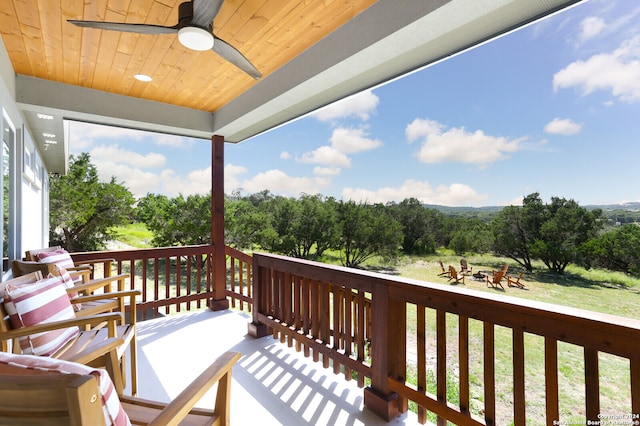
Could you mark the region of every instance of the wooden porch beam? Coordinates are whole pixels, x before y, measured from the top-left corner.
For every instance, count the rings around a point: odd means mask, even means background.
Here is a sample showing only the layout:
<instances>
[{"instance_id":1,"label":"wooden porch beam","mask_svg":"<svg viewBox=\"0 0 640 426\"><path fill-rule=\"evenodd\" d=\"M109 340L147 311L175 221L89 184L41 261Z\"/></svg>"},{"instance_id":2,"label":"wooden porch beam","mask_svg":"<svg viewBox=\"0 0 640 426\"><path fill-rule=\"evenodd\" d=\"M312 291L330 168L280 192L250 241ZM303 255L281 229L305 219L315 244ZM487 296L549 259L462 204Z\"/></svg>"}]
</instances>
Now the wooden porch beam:
<instances>
[{"instance_id":1,"label":"wooden porch beam","mask_svg":"<svg viewBox=\"0 0 640 426\"><path fill-rule=\"evenodd\" d=\"M219 135L212 136L212 165L211 170L212 178L211 211L212 215L211 228L211 242L214 247L213 272L213 288L216 298L211 300L209 304L210 309L215 311L229 309L229 302L226 296L226 267L224 233L224 137Z\"/></svg>"}]
</instances>

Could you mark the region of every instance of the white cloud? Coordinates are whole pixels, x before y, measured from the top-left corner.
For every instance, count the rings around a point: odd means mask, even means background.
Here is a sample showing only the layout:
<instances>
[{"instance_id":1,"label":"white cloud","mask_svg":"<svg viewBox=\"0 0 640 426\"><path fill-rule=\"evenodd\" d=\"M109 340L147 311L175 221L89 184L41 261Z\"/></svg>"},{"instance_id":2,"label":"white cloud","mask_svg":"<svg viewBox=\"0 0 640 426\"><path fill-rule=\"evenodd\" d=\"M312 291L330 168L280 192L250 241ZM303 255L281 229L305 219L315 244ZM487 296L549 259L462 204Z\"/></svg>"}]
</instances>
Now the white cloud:
<instances>
[{"instance_id":1,"label":"white cloud","mask_svg":"<svg viewBox=\"0 0 640 426\"><path fill-rule=\"evenodd\" d=\"M458 183L453 183L449 185L442 185L435 188L428 182L409 179L404 182L400 187L388 187L380 188L374 191L358 188L344 188L342 194L342 198L358 201L366 201L372 203L386 203L392 201L398 202L411 197L418 199L424 204L434 204L450 206L471 206L480 205L482 201L488 198L488 196L479 194L470 186Z\"/></svg>"},{"instance_id":2,"label":"white cloud","mask_svg":"<svg viewBox=\"0 0 640 426\"><path fill-rule=\"evenodd\" d=\"M333 130L330 140L331 145L320 147L313 151L304 153L297 161L303 163L320 164L332 167L350 167L351 163L350 158L345 154L353 154L374 149L382 145L380 140L369 138L365 128L346 128L340 127Z\"/></svg>"},{"instance_id":3,"label":"white cloud","mask_svg":"<svg viewBox=\"0 0 640 426\"><path fill-rule=\"evenodd\" d=\"M570 119L566 119L554 118L553 120L545 125L544 130L546 133L567 135L571 135L580 132L582 125L577 123Z\"/></svg>"},{"instance_id":4,"label":"white cloud","mask_svg":"<svg viewBox=\"0 0 640 426\"><path fill-rule=\"evenodd\" d=\"M640 100L640 36L636 36L624 42L613 52L594 55L585 61L580 60L572 63L555 74L553 78L553 87L556 91L563 88L577 87L585 96L597 90L610 90L613 95L622 101L630 103Z\"/></svg>"},{"instance_id":5,"label":"white cloud","mask_svg":"<svg viewBox=\"0 0 640 426\"><path fill-rule=\"evenodd\" d=\"M331 182L330 178L322 177L295 177L289 176L281 170L271 170L258 174L250 179L243 181L240 187L245 191L249 193L256 193L261 191L267 189L274 193L292 196L298 196L302 193L307 193L312 194L321 193Z\"/></svg>"},{"instance_id":6,"label":"white cloud","mask_svg":"<svg viewBox=\"0 0 640 426\"><path fill-rule=\"evenodd\" d=\"M579 36L581 42L584 42L597 36L603 32L606 28L606 25L603 19L599 17L592 16L584 19L580 24L581 32Z\"/></svg>"},{"instance_id":7,"label":"white cloud","mask_svg":"<svg viewBox=\"0 0 640 426\"><path fill-rule=\"evenodd\" d=\"M189 195L198 194L202 195L207 194L211 191L211 167L192 171L186 176L177 175L173 170L169 169L163 170L160 174L160 180L162 189L161 193L171 197L175 197L181 194L185 196Z\"/></svg>"},{"instance_id":8,"label":"white cloud","mask_svg":"<svg viewBox=\"0 0 640 426\"><path fill-rule=\"evenodd\" d=\"M314 175L325 176L335 176L340 174L342 169L338 168L320 167L315 167L313 170Z\"/></svg>"},{"instance_id":9,"label":"white cloud","mask_svg":"<svg viewBox=\"0 0 640 426\"><path fill-rule=\"evenodd\" d=\"M337 167L349 167L351 163L349 158L344 154L338 150L330 146L323 146L311 152L305 153L297 160L302 163L320 164Z\"/></svg>"},{"instance_id":10,"label":"white cloud","mask_svg":"<svg viewBox=\"0 0 640 426\"><path fill-rule=\"evenodd\" d=\"M367 137L367 132L362 128L344 128L340 127L333 130L331 138L331 146L340 152L346 154L351 154L371 150L383 145L381 141L377 139L372 139Z\"/></svg>"},{"instance_id":11,"label":"white cloud","mask_svg":"<svg viewBox=\"0 0 640 426\"><path fill-rule=\"evenodd\" d=\"M330 121L335 119L353 116L357 117L364 121L368 120L373 112L374 113L379 102L379 98L370 90L368 90L336 102L313 113L312 116L321 121Z\"/></svg>"},{"instance_id":12,"label":"white cloud","mask_svg":"<svg viewBox=\"0 0 640 426\"><path fill-rule=\"evenodd\" d=\"M508 153L514 153L521 149L525 138L513 139L488 135L480 130L470 133L463 128L454 128L448 129L443 125L433 120L421 119L416 119L406 127L405 133L409 142L421 140L421 147L417 154L420 161L424 163L458 162L485 165L506 158Z\"/></svg>"},{"instance_id":13,"label":"white cloud","mask_svg":"<svg viewBox=\"0 0 640 426\"><path fill-rule=\"evenodd\" d=\"M121 183L131 191L135 198L139 198L149 193L158 193L160 189L160 182L158 174L150 172L146 172L138 168L135 168L125 164L120 164L110 161L102 161L96 162L92 161L96 167L100 182L109 182L114 175L117 183Z\"/></svg>"},{"instance_id":14,"label":"white cloud","mask_svg":"<svg viewBox=\"0 0 640 426\"><path fill-rule=\"evenodd\" d=\"M245 167L241 166L237 166L230 163L224 167L225 181L224 183L225 187L224 189L225 193L229 194L233 191L241 188L240 183L240 175L246 174L248 171Z\"/></svg>"},{"instance_id":15,"label":"white cloud","mask_svg":"<svg viewBox=\"0 0 640 426\"><path fill-rule=\"evenodd\" d=\"M129 164L141 168L159 168L164 167L167 161L166 157L164 155L157 153L150 153L143 155L125 149L121 149L118 145L112 145L108 146L102 145L92 149L90 152L91 160L96 163L104 161L112 161L125 164Z\"/></svg>"},{"instance_id":16,"label":"white cloud","mask_svg":"<svg viewBox=\"0 0 640 426\"><path fill-rule=\"evenodd\" d=\"M292 156L289 152L285 151L282 151L280 155L280 159L287 160L292 158Z\"/></svg>"}]
</instances>

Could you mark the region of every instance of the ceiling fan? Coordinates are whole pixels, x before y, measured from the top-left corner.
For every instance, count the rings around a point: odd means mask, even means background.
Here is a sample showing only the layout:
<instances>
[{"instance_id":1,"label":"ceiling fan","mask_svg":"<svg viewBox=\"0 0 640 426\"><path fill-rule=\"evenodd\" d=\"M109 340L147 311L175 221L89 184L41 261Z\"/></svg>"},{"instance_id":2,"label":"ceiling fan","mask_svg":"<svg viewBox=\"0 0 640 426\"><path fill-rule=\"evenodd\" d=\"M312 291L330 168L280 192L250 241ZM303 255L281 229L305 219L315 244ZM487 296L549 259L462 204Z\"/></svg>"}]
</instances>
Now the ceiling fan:
<instances>
[{"instance_id":1,"label":"ceiling fan","mask_svg":"<svg viewBox=\"0 0 640 426\"><path fill-rule=\"evenodd\" d=\"M262 75L241 52L223 40L213 34L213 20L218 13L224 0L192 0L179 4L179 22L173 26L163 26L157 25L76 20L67 20L72 24L82 27L145 34L178 34L179 42L189 49L202 51L211 49L226 60L230 62L255 79L259 79Z\"/></svg>"}]
</instances>

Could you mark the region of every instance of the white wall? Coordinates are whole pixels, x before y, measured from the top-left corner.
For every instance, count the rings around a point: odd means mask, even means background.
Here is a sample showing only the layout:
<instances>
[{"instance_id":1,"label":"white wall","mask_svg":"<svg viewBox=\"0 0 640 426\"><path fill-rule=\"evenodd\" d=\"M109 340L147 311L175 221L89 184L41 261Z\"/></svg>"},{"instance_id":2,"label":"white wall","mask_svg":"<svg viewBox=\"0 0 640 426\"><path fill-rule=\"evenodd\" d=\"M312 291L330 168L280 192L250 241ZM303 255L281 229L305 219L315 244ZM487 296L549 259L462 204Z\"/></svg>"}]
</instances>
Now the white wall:
<instances>
[{"instance_id":1,"label":"white wall","mask_svg":"<svg viewBox=\"0 0 640 426\"><path fill-rule=\"evenodd\" d=\"M0 38L0 118L3 128L8 127L15 131L15 140L11 148L12 160L10 166L12 187L11 191L10 217L9 248L2 256L10 259L24 256L24 250L48 246L48 216L48 209L45 205L48 199L48 186L43 180L48 178L48 174L42 162L42 153L38 152L32 141L32 134L15 102L15 74L3 43ZM25 146L29 151L29 155L25 157ZM3 268L2 277L7 272ZM0 239L4 238L0 231ZM0 198L0 205L4 200Z\"/></svg>"}]
</instances>

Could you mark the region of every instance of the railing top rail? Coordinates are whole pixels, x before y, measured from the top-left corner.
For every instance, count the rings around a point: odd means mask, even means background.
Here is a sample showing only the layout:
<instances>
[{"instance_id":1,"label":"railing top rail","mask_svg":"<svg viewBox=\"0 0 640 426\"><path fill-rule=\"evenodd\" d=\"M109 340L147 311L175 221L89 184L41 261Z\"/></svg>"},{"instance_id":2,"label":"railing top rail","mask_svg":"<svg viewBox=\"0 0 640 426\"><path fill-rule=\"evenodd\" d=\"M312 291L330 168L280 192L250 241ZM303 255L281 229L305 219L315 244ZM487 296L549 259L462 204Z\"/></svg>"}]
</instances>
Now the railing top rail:
<instances>
[{"instance_id":1,"label":"railing top rail","mask_svg":"<svg viewBox=\"0 0 640 426\"><path fill-rule=\"evenodd\" d=\"M225 246L225 254L233 257L247 263L251 263L252 261L252 256L238 250L234 248L229 246Z\"/></svg>"},{"instance_id":2,"label":"railing top rail","mask_svg":"<svg viewBox=\"0 0 640 426\"><path fill-rule=\"evenodd\" d=\"M142 259L169 257L179 255L191 255L209 253L213 253L215 247L212 245L192 245L188 246L180 246L156 248L135 249L106 251L86 252L75 252L70 255L77 261L83 261L98 258L109 258L117 260Z\"/></svg>"},{"instance_id":3,"label":"railing top rail","mask_svg":"<svg viewBox=\"0 0 640 426\"><path fill-rule=\"evenodd\" d=\"M350 288L373 292L375 286L381 284L385 286L389 298L422 305L475 319L554 338L558 340L590 347L629 358L639 358L636 346L640 338L640 320L584 310L580 309L457 287L386 275L380 273L324 264L317 262L264 253L254 253L255 265L268 267L300 276Z\"/></svg>"}]
</instances>

